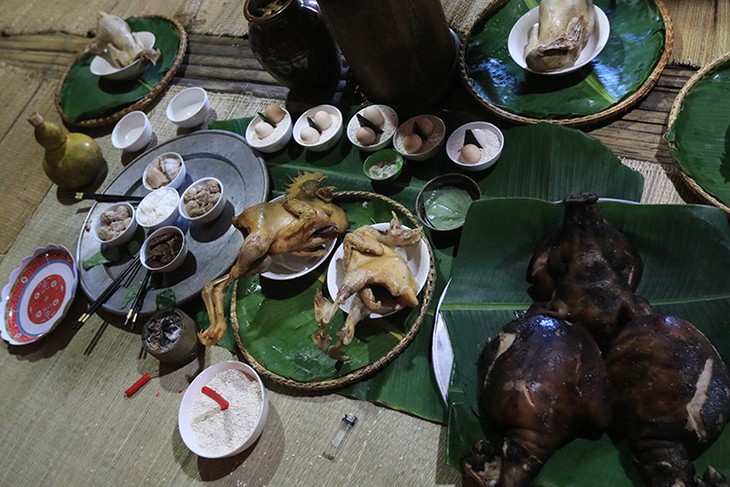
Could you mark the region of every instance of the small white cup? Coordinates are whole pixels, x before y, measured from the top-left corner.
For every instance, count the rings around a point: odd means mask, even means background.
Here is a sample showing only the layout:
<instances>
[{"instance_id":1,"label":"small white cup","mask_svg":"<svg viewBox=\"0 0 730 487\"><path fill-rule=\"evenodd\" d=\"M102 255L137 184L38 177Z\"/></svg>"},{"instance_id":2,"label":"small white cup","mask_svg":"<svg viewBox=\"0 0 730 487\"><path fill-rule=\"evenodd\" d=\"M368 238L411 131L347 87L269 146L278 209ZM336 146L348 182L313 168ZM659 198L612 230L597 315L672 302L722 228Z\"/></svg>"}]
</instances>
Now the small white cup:
<instances>
[{"instance_id":1,"label":"small white cup","mask_svg":"<svg viewBox=\"0 0 730 487\"><path fill-rule=\"evenodd\" d=\"M204 122L210 109L210 104L209 99L205 90L199 87L191 87L184 90L176 95L168 104L166 112L168 119L181 128L190 128L198 126Z\"/></svg>"},{"instance_id":2,"label":"small white cup","mask_svg":"<svg viewBox=\"0 0 730 487\"><path fill-rule=\"evenodd\" d=\"M140 150L146 146L152 140L152 127L148 118L144 112L140 111L132 111L120 119L113 129L111 137L113 146L124 151L133 152Z\"/></svg>"}]
</instances>

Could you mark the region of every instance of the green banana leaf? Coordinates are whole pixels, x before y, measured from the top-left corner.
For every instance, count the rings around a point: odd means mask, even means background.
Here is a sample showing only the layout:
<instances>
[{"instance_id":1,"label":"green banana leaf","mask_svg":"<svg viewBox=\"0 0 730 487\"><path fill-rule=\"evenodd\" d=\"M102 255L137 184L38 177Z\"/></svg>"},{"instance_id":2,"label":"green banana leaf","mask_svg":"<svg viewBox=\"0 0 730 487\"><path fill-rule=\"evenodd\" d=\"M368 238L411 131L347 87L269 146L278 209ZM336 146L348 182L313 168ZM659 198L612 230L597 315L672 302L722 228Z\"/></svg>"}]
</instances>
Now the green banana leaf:
<instances>
[{"instance_id":1,"label":"green banana leaf","mask_svg":"<svg viewBox=\"0 0 730 487\"><path fill-rule=\"evenodd\" d=\"M505 148L499 161L492 170L481 173L464 173L477 180L484 196L526 196L557 201L569 193L594 189L601 195L638 201L642 194L643 176L620 163L619 159L599 141L577 130L550 124L537 124L505 130ZM418 333L409 347L390 364L373 377L340 390L342 394L376 403L436 422L446 422L447 415L432 373L430 354L435 304L451 274L452 259L459 239L459 232L429 234L436 264L437 278L432 303ZM339 190L370 191L389 196L413 211L417 194L426 181L439 174L458 171L442 150L433 160L414 163L408 162L401 175L393 181L379 183L370 181L362 172L361 168L367 154L362 153L344 137L331 151L316 154L303 150L292 141L280 152L262 155L266 160L275 194L281 194L289 182L300 172L320 170L328 177L327 184L333 185ZM478 118L462 112L444 111L439 113L446 123L447 135L459 126ZM228 130L243 135L251 118L212 122L208 128ZM237 347L230 327L220 344L232 351ZM204 310L198 309L197 313L191 312L201 329L206 329L208 322ZM352 107L343 113L346 121L362 107ZM403 120L416 114L400 112L398 117ZM301 300L312 303L306 294ZM306 336L306 343L311 343L310 337ZM247 297L253 303L255 297Z\"/></svg>"},{"instance_id":2,"label":"green banana leaf","mask_svg":"<svg viewBox=\"0 0 730 487\"><path fill-rule=\"evenodd\" d=\"M514 23L525 13L539 4L539 0L510 0L507 4L492 14L487 14L473 28L465 46L464 61L467 82L480 102L519 116L543 120L575 118L597 114L616 105L638 91L649 78L661 58L665 43L665 25L661 14L654 0L595 0L594 4L606 12L611 28L607 45L592 63L570 74L553 76L537 75L524 70L511 59L507 46L507 39Z\"/></svg>"},{"instance_id":3,"label":"green banana leaf","mask_svg":"<svg viewBox=\"0 0 730 487\"><path fill-rule=\"evenodd\" d=\"M69 70L58 94L58 102L66 119L75 122L109 116L146 97L161 81L175 61L180 45L180 37L175 25L165 18L159 17L139 18L131 17L125 20L133 32L148 31L155 35L155 48L160 50L161 56L155 65L149 65L139 78L126 81L107 80L91 73L90 65L94 55L84 56L75 62Z\"/></svg>"},{"instance_id":4,"label":"green banana leaf","mask_svg":"<svg viewBox=\"0 0 730 487\"><path fill-rule=\"evenodd\" d=\"M678 113L666 135L672 155L683 171L693 179L704 190L725 205L730 207L730 60L724 60L700 77L685 95Z\"/></svg>"},{"instance_id":5,"label":"green banana leaf","mask_svg":"<svg viewBox=\"0 0 730 487\"><path fill-rule=\"evenodd\" d=\"M452 279L442 306L454 353L454 367L449 393L450 408L447 458L450 464L457 467L470 445L482 436L476 396L477 392L476 362L479 353L488 339L530 305L525 274L529 259L542 238L560 223L563 212L562 204L529 199L506 198L479 201L470 207L458 252L453 264ZM730 275L725 271L730 265L730 229L726 215L718 208L696 205L643 205L614 201L604 201L600 203L601 213L637 246L644 262L644 274L637 293L650 301L655 310L690 320L714 344L726 363L730 362ZM557 452L546 464L535 483L546 486L622 486L639 485L625 442L614 444L605 436L596 441L576 440ZM701 474L709 463L723 472L730 472L730 427L722 436L695 464Z\"/></svg>"}]
</instances>

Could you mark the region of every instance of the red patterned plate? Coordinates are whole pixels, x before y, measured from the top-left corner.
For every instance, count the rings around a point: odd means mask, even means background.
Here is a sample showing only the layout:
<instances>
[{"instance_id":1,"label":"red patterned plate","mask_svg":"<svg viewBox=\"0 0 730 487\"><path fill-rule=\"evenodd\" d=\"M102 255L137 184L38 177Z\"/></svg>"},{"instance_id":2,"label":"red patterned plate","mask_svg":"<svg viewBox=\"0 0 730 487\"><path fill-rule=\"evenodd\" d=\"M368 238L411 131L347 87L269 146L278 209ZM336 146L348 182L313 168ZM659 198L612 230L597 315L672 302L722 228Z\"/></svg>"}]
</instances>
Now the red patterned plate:
<instances>
[{"instance_id":1,"label":"red patterned plate","mask_svg":"<svg viewBox=\"0 0 730 487\"><path fill-rule=\"evenodd\" d=\"M66 314L74 297L78 282L78 274L75 260L66 248L60 245L50 244L46 247L37 249L33 254L24 258L20 266L12 272L8 283L2 290L2 301L0 308L3 324L0 330L3 339L14 345L25 345L36 341L52 331Z\"/></svg>"}]
</instances>

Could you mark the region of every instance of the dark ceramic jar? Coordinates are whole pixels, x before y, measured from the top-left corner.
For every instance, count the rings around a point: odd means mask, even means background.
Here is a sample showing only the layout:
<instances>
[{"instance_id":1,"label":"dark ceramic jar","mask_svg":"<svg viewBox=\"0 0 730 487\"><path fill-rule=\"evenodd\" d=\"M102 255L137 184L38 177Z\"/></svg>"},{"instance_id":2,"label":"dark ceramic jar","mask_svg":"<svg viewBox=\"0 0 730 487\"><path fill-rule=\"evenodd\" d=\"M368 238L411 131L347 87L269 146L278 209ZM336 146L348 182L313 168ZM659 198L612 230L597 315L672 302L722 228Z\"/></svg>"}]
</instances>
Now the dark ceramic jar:
<instances>
[{"instance_id":1,"label":"dark ceramic jar","mask_svg":"<svg viewBox=\"0 0 730 487\"><path fill-rule=\"evenodd\" d=\"M261 64L277 81L293 90L309 93L321 92L333 88L340 78L341 66L339 51L334 42L320 13L316 0L246 0L244 6L244 15L249 24L248 32L251 49Z\"/></svg>"}]
</instances>

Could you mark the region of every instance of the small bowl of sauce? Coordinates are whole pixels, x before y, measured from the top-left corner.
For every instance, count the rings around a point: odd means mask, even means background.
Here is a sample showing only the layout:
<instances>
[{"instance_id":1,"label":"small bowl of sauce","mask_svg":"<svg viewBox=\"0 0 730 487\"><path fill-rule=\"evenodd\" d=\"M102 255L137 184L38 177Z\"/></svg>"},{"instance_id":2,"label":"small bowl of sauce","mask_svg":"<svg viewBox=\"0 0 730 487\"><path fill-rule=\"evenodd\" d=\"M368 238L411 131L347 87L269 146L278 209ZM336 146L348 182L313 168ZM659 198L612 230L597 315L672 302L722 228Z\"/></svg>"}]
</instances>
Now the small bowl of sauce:
<instances>
[{"instance_id":1,"label":"small bowl of sauce","mask_svg":"<svg viewBox=\"0 0 730 487\"><path fill-rule=\"evenodd\" d=\"M374 181L383 181L395 179L401 173L404 162L403 156L393 149L381 149L367 157L363 165L363 172L368 178Z\"/></svg>"},{"instance_id":2,"label":"small bowl of sauce","mask_svg":"<svg viewBox=\"0 0 730 487\"><path fill-rule=\"evenodd\" d=\"M476 182L467 176L456 173L451 173L438 176L427 182L417 196L416 203L416 216L422 224L432 230L439 231L450 231L460 229L464 224L468 210L472 202L481 198L481 192Z\"/></svg>"}]
</instances>

